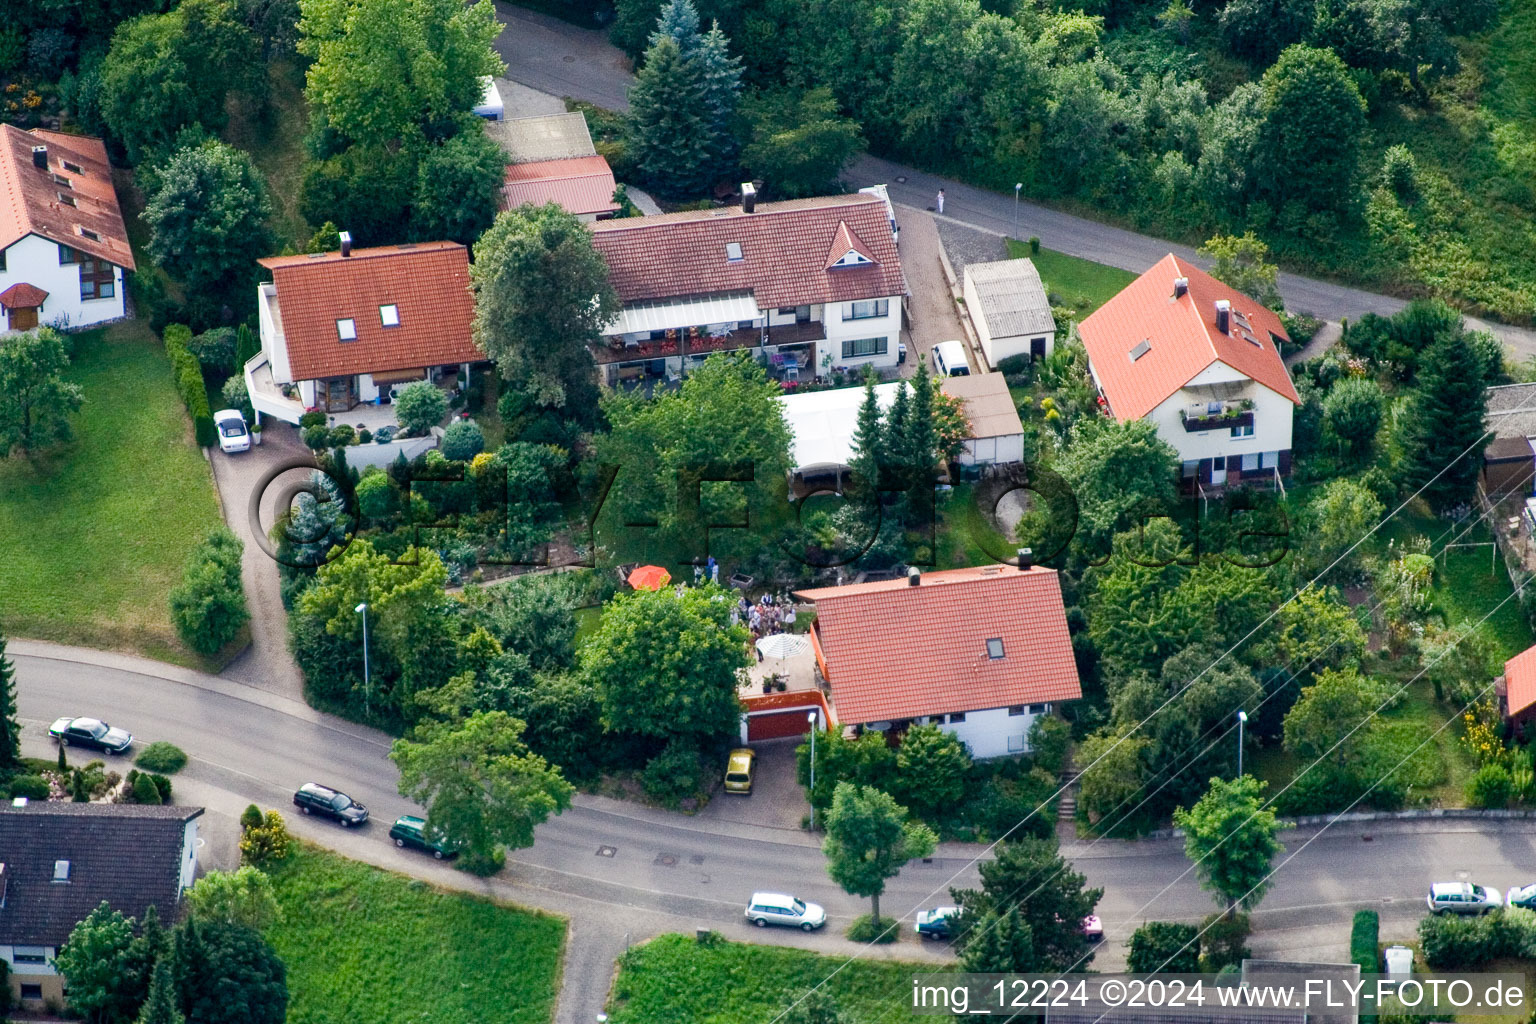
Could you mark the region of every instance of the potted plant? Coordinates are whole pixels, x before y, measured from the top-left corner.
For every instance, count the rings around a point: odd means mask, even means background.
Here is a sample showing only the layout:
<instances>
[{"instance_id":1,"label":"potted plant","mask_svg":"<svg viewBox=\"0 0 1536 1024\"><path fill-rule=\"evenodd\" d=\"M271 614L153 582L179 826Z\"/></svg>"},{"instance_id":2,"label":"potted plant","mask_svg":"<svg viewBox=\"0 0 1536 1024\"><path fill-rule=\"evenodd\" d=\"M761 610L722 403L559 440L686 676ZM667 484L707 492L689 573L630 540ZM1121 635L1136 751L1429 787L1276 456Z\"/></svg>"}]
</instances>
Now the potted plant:
<instances>
[{"instance_id":1,"label":"potted plant","mask_svg":"<svg viewBox=\"0 0 1536 1024\"><path fill-rule=\"evenodd\" d=\"M253 445L260 445L262 442L262 422L259 414L255 414L253 423L251 424L250 431L251 440Z\"/></svg>"}]
</instances>

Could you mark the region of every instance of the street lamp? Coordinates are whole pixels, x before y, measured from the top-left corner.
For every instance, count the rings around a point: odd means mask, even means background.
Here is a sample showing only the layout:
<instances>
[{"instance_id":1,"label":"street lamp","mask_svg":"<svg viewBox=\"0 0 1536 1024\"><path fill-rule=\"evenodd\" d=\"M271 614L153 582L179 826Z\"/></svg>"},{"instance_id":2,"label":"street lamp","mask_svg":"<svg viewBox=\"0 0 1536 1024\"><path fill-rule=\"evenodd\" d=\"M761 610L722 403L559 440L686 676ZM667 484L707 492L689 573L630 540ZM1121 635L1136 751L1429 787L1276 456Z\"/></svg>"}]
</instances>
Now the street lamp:
<instances>
[{"instance_id":1,"label":"street lamp","mask_svg":"<svg viewBox=\"0 0 1536 1024\"><path fill-rule=\"evenodd\" d=\"M1237 777L1241 778L1243 774L1242 764L1243 760L1243 749L1244 727L1248 717L1245 710L1240 710L1237 712L1238 730L1238 766Z\"/></svg>"},{"instance_id":2,"label":"street lamp","mask_svg":"<svg viewBox=\"0 0 1536 1024\"><path fill-rule=\"evenodd\" d=\"M356 605L355 612L362 616L363 639L363 653L365 684L365 717L371 717L371 685L369 667L368 645L367 602Z\"/></svg>"},{"instance_id":3,"label":"street lamp","mask_svg":"<svg viewBox=\"0 0 1536 1024\"><path fill-rule=\"evenodd\" d=\"M807 714L807 720L810 725L811 746L810 767L810 789L812 798L810 816L810 826L814 831L815 819L814 792L815 782L815 766L816 762L815 743L818 720L818 712L814 710Z\"/></svg>"},{"instance_id":4,"label":"street lamp","mask_svg":"<svg viewBox=\"0 0 1536 1024\"><path fill-rule=\"evenodd\" d=\"M1014 236L1017 240L1019 233L1019 203L1022 186L1022 182L1016 182L1015 187L1014 227Z\"/></svg>"}]
</instances>

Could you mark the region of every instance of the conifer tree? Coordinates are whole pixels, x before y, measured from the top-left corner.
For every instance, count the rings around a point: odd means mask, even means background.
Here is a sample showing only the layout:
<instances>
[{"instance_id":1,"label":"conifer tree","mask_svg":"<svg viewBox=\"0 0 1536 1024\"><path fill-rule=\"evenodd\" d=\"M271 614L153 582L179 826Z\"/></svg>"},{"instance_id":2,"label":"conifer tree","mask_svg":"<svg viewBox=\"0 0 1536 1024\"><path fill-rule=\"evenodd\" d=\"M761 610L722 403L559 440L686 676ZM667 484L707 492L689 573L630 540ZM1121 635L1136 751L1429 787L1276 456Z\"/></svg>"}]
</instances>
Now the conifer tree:
<instances>
[{"instance_id":1,"label":"conifer tree","mask_svg":"<svg viewBox=\"0 0 1536 1024\"><path fill-rule=\"evenodd\" d=\"M902 441L903 459L909 468L909 491L914 502L931 501L936 466L937 437L933 422L934 404L934 385L925 360L920 357L916 373L911 384L911 403Z\"/></svg>"},{"instance_id":2,"label":"conifer tree","mask_svg":"<svg viewBox=\"0 0 1536 1024\"><path fill-rule=\"evenodd\" d=\"M17 717L14 665L6 655L6 638L0 633L0 781L19 772L21 768L20 755L20 729Z\"/></svg>"},{"instance_id":3,"label":"conifer tree","mask_svg":"<svg viewBox=\"0 0 1536 1024\"><path fill-rule=\"evenodd\" d=\"M878 498L881 481L880 465L882 448L885 443L880 411L875 390L875 377L873 372L866 372L864 380L864 397L859 410L856 428L852 440L852 456L850 460L854 489L867 500Z\"/></svg>"},{"instance_id":4,"label":"conifer tree","mask_svg":"<svg viewBox=\"0 0 1536 1024\"><path fill-rule=\"evenodd\" d=\"M153 968L147 997L140 1010L135 1024L184 1024L185 1019L177 1005L172 966L167 958L161 958Z\"/></svg>"},{"instance_id":5,"label":"conifer tree","mask_svg":"<svg viewBox=\"0 0 1536 1024\"><path fill-rule=\"evenodd\" d=\"M961 969L969 973L1028 973L1037 970L1034 955L1032 931L1027 921L1021 919L1017 907L1010 907L1003 913L987 912L970 931L970 936L960 957Z\"/></svg>"},{"instance_id":6,"label":"conifer tree","mask_svg":"<svg viewBox=\"0 0 1536 1024\"><path fill-rule=\"evenodd\" d=\"M1404 480L1413 489L1424 487L1423 496L1437 512L1471 500L1485 441L1486 390L1477 361L1465 333L1457 331L1436 343L1421 361L1405 439Z\"/></svg>"}]
</instances>

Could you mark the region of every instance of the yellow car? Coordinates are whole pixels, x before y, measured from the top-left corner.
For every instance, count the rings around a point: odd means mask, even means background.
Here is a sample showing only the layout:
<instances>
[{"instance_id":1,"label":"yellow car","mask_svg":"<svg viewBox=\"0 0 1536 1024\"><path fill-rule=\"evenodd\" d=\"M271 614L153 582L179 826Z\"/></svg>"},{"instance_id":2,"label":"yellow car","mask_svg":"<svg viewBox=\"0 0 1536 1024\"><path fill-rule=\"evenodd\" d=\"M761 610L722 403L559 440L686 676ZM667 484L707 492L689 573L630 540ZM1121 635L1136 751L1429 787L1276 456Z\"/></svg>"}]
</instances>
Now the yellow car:
<instances>
[{"instance_id":1,"label":"yellow car","mask_svg":"<svg viewBox=\"0 0 1536 1024\"><path fill-rule=\"evenodd\" d=\"M750 794L752 785L755 759L754 751L748 748L739 748L730 752L724 779L724 790L729 793Z\"/></svg>"}]
</instances>

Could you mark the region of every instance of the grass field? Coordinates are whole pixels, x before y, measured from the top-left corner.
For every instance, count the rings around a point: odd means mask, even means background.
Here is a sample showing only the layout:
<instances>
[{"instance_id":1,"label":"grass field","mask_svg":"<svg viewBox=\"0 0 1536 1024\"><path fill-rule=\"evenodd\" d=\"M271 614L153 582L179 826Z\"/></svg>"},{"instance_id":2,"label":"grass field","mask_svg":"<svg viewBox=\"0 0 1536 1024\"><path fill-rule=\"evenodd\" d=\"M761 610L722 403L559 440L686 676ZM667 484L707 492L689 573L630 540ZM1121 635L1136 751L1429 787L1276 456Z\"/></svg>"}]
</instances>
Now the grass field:
<instances>
[{"instance_id":1,"label":"grass field","mask_svg":"<svg viewBox=\"0 0 1536 1024\"><path fill-rule=\"evenodd\" d=\"M796 994L827 979L826 989L852 1020L894 1022L933 1020L910 1012L912 974L928 969L927 965L820 955L802 950L721 941L703 947L689 937L668 934L630 951L622 959L608 1011L613 1024L734 1024L738 1022L774 1020Z\"/></svg>"},{"instance_id":2,"label":"grass field","mask_svg":"<svg viewBox=\"0 0 1536 1024\"><path fill-rule=\"evenodd\" d=\"M1016 545L994 528L975 500L973 484L958 484L938 508L939 519L936 540L935 562L938 569L944 569L991 564L1014 553Z\"/></svg>"},{"instance_id":3,"label":"grass field","mask_svg":"<svg viewBox=\"0 0 1536 1024\"><path fill-rule=\"evenodd\" d=\"M74 362L68 377L83 388L86 401L73 421L76 441L34 463L21 458L0 461L0 609L0 623L9 635L97 647L131 649L160 659L195 665L198 659L179 643L170 622L166 595L179 579L187 554L220 519L210 468L192 442L190 423L171 385L169 365L159 344L144 325L132 322L73 336Z\"/></svg>"},{"instance_id":4,"label":"grass field","mask_svg":"<svg viewBox=\"0 0 1536 1024\"><path fill-rule=\"evenodd\" d=\"M1009 238L1007 242L1011 258L1030 257L1039 272L1048 294L1076 312L1078 319L1085 317L1101 306L1136 278L1137 274L1044 248L1032 256L1026 243Z\"/></svg>"},{"instance_id":5,"label":"grass field","mask_svg":"<svg viewBox=\"0 0 1536 1024\"><path fill-rule=\"evenodd\" d=\"M472 895L442 891L423 883L304 846L272 874L283 917L266 935L288 968L288 1024L356 1024L360 1022L411 1022L417 1024L542 1024L551 1020L559 987L565 924L557 917L506 907Z\"/></svg>"}]
</instances>

